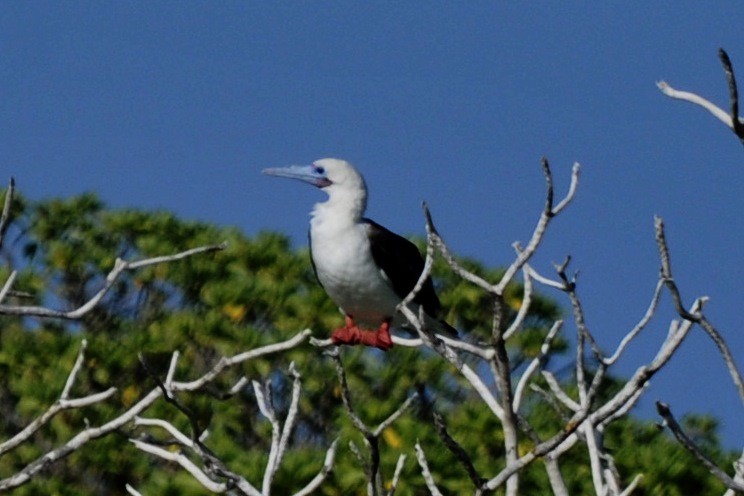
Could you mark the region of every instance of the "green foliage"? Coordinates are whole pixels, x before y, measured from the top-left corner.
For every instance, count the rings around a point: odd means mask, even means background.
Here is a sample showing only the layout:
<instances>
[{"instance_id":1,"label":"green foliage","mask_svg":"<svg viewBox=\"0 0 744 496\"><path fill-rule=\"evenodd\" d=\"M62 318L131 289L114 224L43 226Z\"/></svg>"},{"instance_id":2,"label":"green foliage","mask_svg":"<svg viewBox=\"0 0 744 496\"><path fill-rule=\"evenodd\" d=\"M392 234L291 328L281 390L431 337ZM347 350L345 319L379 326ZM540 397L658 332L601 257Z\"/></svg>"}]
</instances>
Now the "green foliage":
<instances>
[{"instance_id":1,"label":"green foliage","mask_svg":"<svg viewBox=\"0 0 744 496\"><path fill-rule=\"evenodd\" d=\"M13 304L43 304L69 310L80 305L98 291L117 257L133 260L226 241L227 250L125 273L98 307L78 323L1 317L0 339L0 434L4 440L18 432L58 398L83 338L88 340L86 359L71 396L81 396L116 386L119 391L111 400L85 409L63 412L20 448L0 457L0 477L7 477L40 455L61 444L88 425L100 425L130 407L156 385L150 373L163 374L174 350L181 352L177 379L201 376L218 358L288 338L306 327L323 338L343 319L314 279L306 250L294 251L285 236L262 232L249 239L235 229L182 220L167 212L111 211L91 194L38 203L18 202L11 231L15 236L3 255L19 272ZM307 344L288 352L246 363L199 392L178 397L195 414L201 427L210 429L207 444L228 466L255 484L261 481L271 436L269 423L261 417L251 388L225 399L223 395L240 376L272 381L279 418L285 418L291 381L285 375L292 360L304 378L299 423L273 489L275 494L289 494L317 474L330 441L341 436L335 469L319 493L326 495L366 494L364 474L347 444L365 445L343 409L334 364L322 351ZM424 398L382 434L382 470L388 482L400 453L408 454L398 494L427 494L413 455L414 442L420 439L439 485L448 495L472 492L472 482L439 438L431 420L432 408L443 414L450 434L462 444L483 476L495 474L504 464L500 424L451 366L428 350L395 347L391 352L345 347L342 352L357 413L370 426L381 422L415 391ZM205 492L184 470L139 452L127 439L148 432L128 425L120 432L95 440L18 490L16 494L122 494L127 482L146 494L200 494ZM640 471L646 475L641 494L681 494L722 492L721 488L672 441L649 424L628 418L607 432L607 445L614 448L622 473L630 479ZM490 339L493 300L437 263L433 272L449 320L476 342ZM549 326L561 313L556 303L535 296L526 325L508 352L517 366L536 355ZM573 494L589 493L591 478L584 452L577 447L562 460L562 470ZM561 428L560 416L534 397L529 403L529 419L545 437ZM187 433L191 433L188 418L171 405L161 400L143 416L165 418ZM527 470L521 484L524 494L544 494L548 486L544 471L538 462ZM725 457L715 436L715 425L695 419L710 452L723 462ZM521 307L523 287L510 286L505 299L510 316ZM464 259L463 265L494 281L501 272ZM565 340L556 342L556 353L566 348ZM532 447L526 439L520 447L524 452ZM139 354L148 365L149 373L140 364Z\"/></svg>"}]
</instances>

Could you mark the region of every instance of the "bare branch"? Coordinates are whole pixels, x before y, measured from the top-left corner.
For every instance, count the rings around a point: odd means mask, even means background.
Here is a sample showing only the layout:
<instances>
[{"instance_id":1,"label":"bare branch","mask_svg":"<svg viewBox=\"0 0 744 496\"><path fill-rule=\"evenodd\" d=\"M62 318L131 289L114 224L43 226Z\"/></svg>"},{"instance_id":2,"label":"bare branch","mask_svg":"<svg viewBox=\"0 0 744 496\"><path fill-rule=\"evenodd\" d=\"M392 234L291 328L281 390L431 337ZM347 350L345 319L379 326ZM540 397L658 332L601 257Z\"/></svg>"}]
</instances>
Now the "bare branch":
<instances>
[{"instance_id":1,"label":"bare branch","mask_svg":"<svg viewBox=\"0 0 744 496\"><path fill-rule=\"evenodd\" d=\"M677 90L664 81L657 82L657 86L666 96L699 105L707 110L718 119L729 127L733 129L731 119L728 113L708 100L694 93Z\"/></svg>"},{"instance_id":2,"label":"bare branch","mask_svg":"<svg viewBox=\"0 0 744 496\"><path fill-rule=\"evenodd\" d=\"M744 450L739 459L734 462L733 465L735 473L734 481L740 484L744 484ZM724 496L735 496L736 492L732 489L728 489L724 494Z\"/></svg>"},{"instance_id":3,"label":"bare branch","mask_svg":"<svg viewBox=\"0 0 744 496\"><path fill-rule=\"evenodd\" d=\"M580 410L580 405L564 392L554 375L550 372L544 369L541 374L547 383L556 399L557 399L564 405L573 411L576 412Z\"/></svg>"},{"instance_id":4,"label":"bare branch","mask_svg":"<svg viewBox=\"0 0 744 496\"><path fill-rule=\"evenodd\" d=\"M568 489L559 468L557 458L549 454L544 457L544 463L551 487L554 496L569 496Z\"/></svg>"},{"instance_id":5,"label":"bare branch","mask_svg":"<svg viewBox=\"0 0 744 496\"><path fill-rule=\"evenodd\" d=\"M744 381L740 372L737 367L733 356L725 341L715 328L702 314L702 304L697 312L692 313L685 310L680 292L673 278L668 246L666 239L663 220L659 217L655 217L655 229L658 248L661 260L661 277L669 290L677 312L682 318L699 324L711 338L718 348L726 364L733 381L737 388L741 401L744 402ZM707 299L700 299L701 303Z\"/></svg>"},{"instance_id":6,"label":"bare branch","mask_svg":"<svg viewBox=\"0 0 744 496\"><path fill-rule=\"evenodd\" d=\"M491 289L492 293L501 295L506 287L512 280L516 272L522 268L530 259L541 242L548 226L551 220L572 201L577 189L580 166L576 162L573 167L571 185L567 194L557 207L543 211L534 230L529 242L525 248L519 251L519 255L516 259L506 270L498 284L494 285ZM552 176L549 165L547 160L543 158L542 165L546 178L546 206L552 206L553 201L552 197L553 193Z\"/></svg>"},{"instance_id":7,"label":"bare branch","mask_svg":"<svg viewBox=\"0 0 744 496\"><path fill-rule=\"evenodd\" d=\"M522 397L528 382L531 378L549 352L551 343L562 327L563 321L558 319L553 325L544 339L539 354L531 362L520 379L515 390L513 402L513 408L515 412L518 412L521 404Z\"/></svg>"},{"instance_id":8,"label":"bare branch","mask_svg":"<svg viewBox=\"0 0 744 496\"><path fill-rule=\"evenodd\" d=\"M489 360L493 358L495 352L492 347L481 345L473 344L441 334L436 334L435 337L451 348L461 350L476 356L485 360ZM397 345L407 347L418 347L423 345L424 341L420 338L402 338L397 336L393 336L393 342Z\"/></svg>"},{"instance_id":9,"label":"bare branch","mask_svg":"<svg viewBox=\"0 0 744 496\"><path fill-rule=\"evenodd\" d=\"M400 475L404 466L407 456L403 454L401 454L398 459L389 491L388 490L387 496L394 496L400 477Z\"/></svg>"},{"instance_id":10,"label":"bare branch","mask_svg":"<svg viewBox=\"0 0 744 496\"><path fill-rule=\"evenodd\" d=\"M17 277L17 271L13 270L0 291L0 304L4 301L11 289Z\"/></svg>"},{"instance_id":11,"label":"bare branch","mask_svg":"<svg viewBox=\"0 0 744 496\"><path fill-rule=\"evenodd\" d=\"M67 400L71 389L82 365L86 348L87 348L87 340L83 339L80 346L76 360L69 374L62 392L60 396L60 400Z\"/></svg>"},{"instance_id":12,"label":"bare branch","mask_svg":"<svg viewBox=\"0 0 744 496\"><path fill-rule=\"evenodd\" d=\"M738 368L736 365L734 358L726 342L714 326L710 324L708 320L701 314L699 324L711 338L718 348L726 364L733 381L738 391L741 400L744 404L744 381Z\"/></svg>"},{"instance_id":13,"label":"bare branch","mask_svg":"<svg viewBox=\"0 0 744 496\"><path fill-rule=\"evenodd\" d=\"M282 342L271 344L255 349L246 351L231 357L223 357L206 373L199 378L189 382L174 382L171 388L175 391L191 391L199 389L212 381L225 370L243 362L254 359L267 354L272 354L293 348L308 339L311 334L311 330L307 329Z\"/></svg>"},{"instance_id":14,"label":"bare branch","mask_svg":"<svg viewBox=\"0 0 744 496\"><path fill-rule=\"evenodd\" d=\"M516 316L508 328L504 331L503 338L506 341L515 333L519 330L528 314L530 307L533 288L532 283L532 279L529 274L529 271L523 267L523 296L522 301Z\"/></svg>"},{"instance_id":15,"label":"bare branch","mask_svg":"<svg viewBox=\"0 0 744 496\"><path fill-rule=\"evenodd\" d=\"M208 490L217 493L223 493L228 489L228 485L222 482L215 482L203 471L187 457L179 451L172 451L139 440L131 439L130 441L139 449L143 451L154 455L164 460L176 462L183 468ZM259 496L262 494L256 490L255 492L249 493L253 496Z\"/></svg>"},{"instance_id":16,"label":"bare branch","mask_svg":"<svg viewBox=\"0 0 744 496\"><path fill-rule=\"evenodd\" d=\"M564 441L573 434L587 417L588 411L584 410L578 412L573 416L562 430L549 439L537 445L530 451L505 467L502 471L483 485L482 489L491 491L501 486L515 473L519 471L539 458L552 452Z\"/></svg>"},{"instance_id":17,"label":"bare branch","mask_svg":"<svg viewBox=\"0 0 744 496\"><path fill-rule=\"evenodd\" d=\"M691 313L686 310L682 301L680 293L673 278L672 274L670 258L668 246L666 240L663 220L657 216L655 218L655 230L656 238L661 264L661 277L669 290L678 314L683 318L697 323L700 319L700 317Z\"/></svg>"},{"instance_id":18,"label":"bare branch","mask_svg":"<svg viewBox=\"0 0 744 496\"><path fill-rule=\"evenodd\" d=\"M489 292L492 285L486 280L462 267L457 261L454 255L451 253L443 239L439 234L433 223L431 214L425 201L423 207L425 215L428 240L437 248L451 269L459 276L463 279Z\"/></svg>"},{"instance_id":19,"label":"bare branch","mask_svg":"<svg viewBox=\"0 0 744 496\"><path fill-rule=\"evenodd\" d=\"M739 118L738 96L738 90L735 76L732 64L728 55L723 48L719 48L718 54L726 76L729 89L730 99L730 112L732 128L735 133L740 139L744 140L744 122Z\"/></svg>"},{"instance_id":20,"label":"bare branch","mask_svg":"<svg viewBox=\"0 0 744 496\"><path fill-rule=\"evenodd\" d=\"M681 426L679 425L667 404L657 401L656 404L658 413L663 417L665 425L669 428L680 443L689 451L717 478L728 488L737 491L744 492L744 484L736 481L729 476L704 454L700 448L687 436Z\"/></svg>"},{"instance_id":21,"label":"bare branch","mask_svg":"<svg viewBox=\"0 0 744 496\"><path fill-rule=\"evenodd\" d=\"M695 104L704 108L733 131L744 144L744 121L739 117L738 98L738 90L732 64L728 55L721 47L718 54L726 76L729 90L730 104L730 114L708 100L694 93L674 89L664 81L657 82L657 86L666 96Z\"/></svg>"},{"instance_id":22,"label":"bare branch","mask_svg":"<svg viewBox=\"0 0 744 496\"><path fill-rule=\"evenodd\" d=\"M335 439L327 451L325 456L324 463L319 473L300 491L296 492L294 496L306 496L314 493L317 488L321 485L327 476L332 470L338 445L338 439Z\"/></svg>"},{"instance_id":23,"label":"bare branch","mask_svg":"<svg viewBox=\"0 0 744 496\"><path fill-rule=\"evenodd\" d=\"M126 484L125 487L126 492L133 496L142 496L140 492L135 489L134 487L129 484Z\"/></svg>"},{"instance_id":24,"label":"bare branch","mask_svg":"<svg viewBox=\"0 0 744 496\"><path fill-rule=\"evenodd\" d=\"M13 199L14 199L15 187L15 181L13 177L11 177L6 191L2 213L0 216L0 247L2 247L5 235L10 224L10 217Z\"/></svg>"},{"instance_id":25,"label":"bare branch","mask_svg":"<svg viewBox=\"0 0 744 496\"><path fill-rule=\"evenodd\" d=\"M440 438L449 450L462 465L476 488L480 488L484 484L486 480L479 475L470 457L462 447L448 432L444 423L443 419L439 413L434 412L433 417L436 430Z\"/></svg>"},{"instance_id":26,"label":"bare branch","mask_svg":"<svg viewBox=\"0 0 744 496\"><path fill-rule=\"evenodd\" d=\"M661 278L657 283L657 284L649 306L645 314L636 326L627 334L624 337L619 344L615 352L609 357L603 359L603 363L606 365L612 365L618 360L628 345L646 326L650 321L654 315L660 299L661 291L664 287L665 281Z\"/></svg>"},{"instance_id":27,"label":"bare branch","mask_svg":"<svg viewBox=\"0 0 744 496\"><path fill-rule=\"evenodd\" d=\"M359 417L356 413L352 405L351 394L348 385L345 368L344 367L337 349L333 352L329 352L328 355L335 361L341 392L342 400L347 412L355 427L366 437L374 437L373 433Z\"/></svg>"},{"instance_id":28,"label":"bare branch","mask_svg":"<svg viewBox=\"0 0 744 496\"><path fill-rule=\"evenodd\" d=\"M82 365L85 349L87 345L86 340L83 340L75 362L69 374L64 387L58 400L53 404L40 416L33 421L17 434L0 445L0 455L9 452L27 440L43 426L45 425L59 413L65 410L80 408L104 401L111 397L116 392L116 388L112 387L102 392L89 395L84 397L73 399L68 399L70 391Z\"/></svg>"},{"instance_id":29,"label":"bare branch","mask_svg":"<svg viewBox=\"0 0 744 496\"><path fill-rule=\"evenodd\" d=\"M425 454L418 440L415 445L415 449L417 460L422 470L422 474L424 478L426 485L432 496L443 496L438 488L428 465Z\"/></svg>"},{"instance_id":30,"label":"bare branch","mask_svg":"<svg viewBox=\"0 0 744 496\"><path fill-rule=\"evenodd\" d=\"M424 267L415 285L405 298L398 304L398 307L407 306L418 295L426 281L430 276L433 265L433 243L430 235L427 239L427 246ZM430 219L430 215L426 201L421 204L425 211L427 219L427 224Z\"/></svg>"},{"instance_id":31,"label":"bare branch","mask_svg":"<svg viewBox=\"0 0 744 496\"><path fill-rule=\"evenodd\" d=\"M406 399L396 411L395 411L379 424L371 433L375 436L379 436L383 431L389 427L402 415L409 409L418 396L418 393L414 393Z\"/></svg>"},{"instance_id":32,"label":"bare branch","mask_svg":"<svg viewBox=\"0 0 744 496\"><path fill-rule=\"evenodd\" d=\"M167 256L154 257L133 262L128 262L121 259L116 260L113 269L109 272L101 289L86 302L78 308L70 311L61 311L38 306L15 306L0 304L0 314L64 319L73 320L79 319L98 305L124 271L132 270L151 265L179 260L191 256L202 253L223 250L227 245L223 243L218 245L203 246Z\"/></svg>"},{"instance_id":33,"label":"bare branch","mask_svg":"<svg viewBox=\"0 0 744 496\"><path fill-rule=\"evenodd\" d=\"M117 417L97 427L88 427L77 434L64 444L50 451L31 462L18 472L0 481L0 490L15 488L28 482L33 476L53 463L67 456L91 441L104 436L124 426L149 407L159 398L163 395L163 389L159 386L154 388L139 401ZM286 341L265 346L239 354L229 358L223 358L209 371L201 377L193 381L187 382L173 381L169 390L174 391L193 391L201 388L213 381L221 372L240 363L266 355L286 350L298 345L307 339L310 334L310 330L304 330ZM104 400L115 392L115 388L77 400L68 400L52 407L56 411L44 415L44 422L34 426L34 431L49 420L46 415L52 415L57 413L56 409L82 406L81 403L86 401L95 402ZM4 445L13 441L9 440Z\"/></svg>"}]
</instances>

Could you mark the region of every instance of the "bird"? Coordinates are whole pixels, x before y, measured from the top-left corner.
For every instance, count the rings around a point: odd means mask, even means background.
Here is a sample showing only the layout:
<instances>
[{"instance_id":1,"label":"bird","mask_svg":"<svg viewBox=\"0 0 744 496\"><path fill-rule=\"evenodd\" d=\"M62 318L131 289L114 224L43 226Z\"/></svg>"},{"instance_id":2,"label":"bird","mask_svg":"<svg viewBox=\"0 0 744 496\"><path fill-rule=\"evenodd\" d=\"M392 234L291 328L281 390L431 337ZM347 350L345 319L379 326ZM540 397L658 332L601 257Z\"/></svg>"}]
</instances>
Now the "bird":
<instances>
[{"instance_id":1,"label":"bird","mask_svg":"<svg viewBox=\"0 0 744 496\"><path fill-rule=\"evenodd\" d=\"M410 241L364 216L367 205L367 187L362 175L349 161L333 158L323 158L308 165L268 168L261 171L267 175L295 179L308 183L320 189L328 195L328 200L315 204L311 214L309 236L311 263L319 283L345 316L345 325L331 332L331 341L338 346L360 344L386 350L393 346L390 327L406 327L407 321L396 308L414 288L424 269L425 262L417 247ZM442 318L443 310L431 279L427 277L420 289L408 307L418 315L422 307L424 316L423 329L456 337L457 331Z\"/></svg>"}]
</instances>

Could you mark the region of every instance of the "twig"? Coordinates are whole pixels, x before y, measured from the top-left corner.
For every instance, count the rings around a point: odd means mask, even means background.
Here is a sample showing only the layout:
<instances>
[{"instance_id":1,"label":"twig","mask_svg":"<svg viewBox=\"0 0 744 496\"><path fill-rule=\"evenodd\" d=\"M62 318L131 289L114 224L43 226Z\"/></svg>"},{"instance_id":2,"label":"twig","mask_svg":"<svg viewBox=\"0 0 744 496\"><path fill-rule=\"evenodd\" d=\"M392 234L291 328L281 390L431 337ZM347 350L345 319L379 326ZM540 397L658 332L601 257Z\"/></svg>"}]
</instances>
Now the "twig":
<instances>
[{"instance_id":1,"label":"twig","mask_svg":"<svg viewBox=\"0 0 744 496\"><path fill-rule=\"evenodd\" d=\"M479 475L470 457L462 447L448 432L444 423L443 419L439 413L435 412L433 414L434 426L440 438L449 450L462 465L476 488L480 488L484 484L486 480Z\"/></svg>"},{"instance_id":2,"label":"twig","mask_svg":"<svg viewBox=\"0 0 744 496\"><path fill-rule=\"evenodd\" d=\"M744 140L744 123L739 116L738 97L738 90L735 76L732 64L728 55L723 48L719 48L718 54L726 76L729 89L730 99L730 110L732 128L734 132L740 139Z\"/></svg>"},{"instance_id":3,"label":"twig","mask_svg":"<svg viewBox=\"0 0 744 496\"><path fill-rule=\"evenodd\" d=\"M700 317L687 311L684 306L678 289L672 275L671 264L668 246L666 241L664 225L662 218L656 215L654 220L656 240L660 258L661 266L661 277L670 292L672 298L677 312L682 318L696 323L699 322Z\"/></svg>"},{"instance_id":4,"label":"twig","mask_svg":"<svg viewBox=\"0 0 744 496\"><path fill-rule=\"evenodd\" d=\"M327 476L332 470L338 445L338 439L335 439L327 451L325 456L324 463L319 473L302 489L294 494L294 496L306 496L314 493L319 486L320 486Z\"/></svg>"},{"instance_id":5,"label":"twig","mask_svg":"<svg viewBox=\"0 0 744 496\"><path fill-rule=\"evenodd\" d=\"M2 247L5 234L10 224L10 217L13 199L14 199L15 185L15 181L13 177L11 177L6 191L2 213L0 216L0 247Z\"/></svg>"},{"instance_id":6,"label":"twig","mask_svg":"<svg viewBox=\"0 0 744 496\"><path fill-rule=\"evenodd\" d=\"M718 54L726 76L729 90L730 104L730 114L706 99L694 93L676 90L664 81L657 82L657 86L666 96L695 104L704 108L733 131L744 145L744 121L739 117L738 100L738 90L732 64L728 55L724 49L720 48Z\"/></svg>"},{"instance_id":7,"label":"twig","mask_svg":"<svg viewBox=\"0 0 744 496\"><path fill-rule=\"evenodd\" d=\"M655 217L655 224L656 238L661 261L661 277L669 290L677 312L682 318L699 324L714 342L718 348L726 364L733 381L737 388L742 402L744 402L744 380L734 361L734 357L724 339L710 322L704 316L701 310L704 299L700 300L701 304L696 312L692 313L685 310L680 292L673 278L668 246L666 239L663 220L659 217Z\"/></svg>"},{"instance_id":8,"label":"twig","mask_svg":"<svg viewBox=\"0 0 744 496\"><path fill-rule=\"evenodd\" d=\"M425 214L427 234L428 238L441 254L448 265L459 277L489 292L493 285L481 277L469 271L462 266L448 248L446 244L434 225L430 212L425 201L422 206Z\"/></svg>"},{"instance_id":9,"label":"twig","mask_svg":"<svg viewBox=\"0 0 744 496\"><path fill-rule=\"evenodd\" d=\"M667 404L657 401L656 405L658 413L663 417L665 425L669 428L680 443L689 451L717 478L727 487L736 491L744 492L744 484L737 482L722 470L701 451L699 447L686 435L684 431L678 423Z\"/></svg>"},{"instance_id":10,"label":"twig","mask_svg":"<svg viewBox=\"0 0 744 496\"><path fill-rule=\"evenodd\" d=\"M0 304L4 301L11 289L17 277L17 271L13 270L0 291Z\"/></svg>"},{"instance_id":11,"label":"twig","mask_svg":"<svg viewBox=\"0 0 744 496\"><path fill-rule=\"evenodd\" d=\"M193 462L179 451L172 451L141 441L134 439L130 439L134 446L143 451L154 455L164 460L176 462L183 468L208 490L217 493L225 492L228 488L227 484L223 482L215 482ZM251 492L251 496L261 496L261 493L257 491Z\"/></svg>"},{"instance_id":12,"label":"twig","mask_svg":"<svg viewBox=\"0 0 744 496\"><path fill-rule=\"evenodd\" d=\"M389 491L388 490L387 496L394 496L395 492L397 488L404 465L407 458L406 454L401 454L398 459Z\"/></svg>"},{"instance_id":13,"label":"twig","mask_svg":"<svg viewBox=\"0 0 744 496\"><path fill-rule=\"evenodd\" d=\"M425 454L418 440L415 445L415 450L418 463L422 470L422 474L424 478L426 485L432 496L443 496L438 488L428 465Z\"/></svg>"},{"instance_id":14,"label":"twig","mask_svg":"<svg viewBox=\"0 0 744 496\"><path fill-rule=\"evenodd\" d=\"M552 218L559 214L574 198L577 189L580 167L579 163L575 163L572 170L571 183L567 194L556 207L548 208L553 202L553 191L552 176L547 158L541 162L546 179L546 208L541 215L530 239L526 247L520 251L518 256L514 262L507 268L498 284L494 285L490 290L495 294L503 294L504 289L512 280L516 272L522 268L530 259L541 242L548 226Z\"/></svg>"},{"instance_id":15,"label":"twig","mask_svg":"<svg viewBox=\"0 0 744 496\"><path fill-rule=\"evenodd\" d=\"M538 355L533 359L518 382L514 392L513 405L514 412L518 412L520 407L522 398L527 384L549 352L551 343L562 327L563 321L558 319L553 325L544 339Z\"/></svg>"},{"instance_id":16,"label":"twig","mask_svg":"<svg viewBox=\"0 0 744 496\"><path fill-rule=\"evenodd\" d=\"M449 347L469 353L485 360L489 360L493 358L495 352L492 347L469 343L459 339L454 339L448 336L441 334L434 335ZM397 345L407 347L421 347L425 342L420 338L403 338L396 336L392 336L393 342Z\"/></svg>"},{"instance_id":17,"label":"twig","mask_svg":"<svg viewBox=\"0 0 744 496\"><path fill-rule=\"evenodd\" d=\"M537 459L552 452L564 441L576 431L588 415L588 410L582 410L573 415L572 417L562 430L549 439L537 445L530 451L505 467L502 471L483 485L481 489L492 491L508 481L511 476L533 462Z\"/></svg>"},{"instance_id":18,"label":"twig","mask_svg":"<svg viewBox=\"0 0 744 496\"><path fill-rule=\"evenodd\" d=\"M694 93L677 90L664 81L660 81L656 83L660 91L669 97L689 102L701 106L707 110L718 119L732 129L732 124L730 116L725 111L708 100Z\"/></svg>"},{"instance_id":19,"label":"twig","mask_svg":"<svg viewBox=\"0 0 744 496\"><path fill-rule=\"evenodd\" d=\"M531 298L533 290L532 281L528 270L523 266L523 298L516 316L503 334L503 339L506 341L515 333L520 329L528 314L531 304Z\"/></svg>"},{"instance_id":20,"label":"twig","mask_svg":"<svg viewBox=\"0 0 744 496\"><path fill-rule=\"evenodd\" d=\"M31 462L14 474L0 481L0 490L5 490L17 487L29 482L33 476L53 463L69 455L91 441L104 436L120 428L130 422L137 416L152 405L164 393L159 386L152 389L139 401L117 417L97 427L88 427L77 434L64 444L50 451ZM192 391L200 389L211 382L223 371L245 361L292 348L307 340L310 334L308 329L283 342L271 344L230 357L221 359L213 368L198 379L188 382L173 381L169 389L173 391ZM60 405L56 404L49 410L56 409L51 414L56 414L58 409L79 407L86 401L94 402L101 401L116 392L115 387L101 393L87 397L74 400L68 400ZM46 413L43 421L34 427L33 432L49 420ZM4 445L13 441L9 440Z\"/></svg>"},{"instance_id":21,"label":"twig","mask_svg":"<svg viewBox=\"0 0 744 496\"><path fill-rule=\"evenodd\" d=\"M71 320L79 319L96 307L111 288L120 275L125 271L132 270L156 264L175 261L198 254L226 249L227 244L223 244L203 246L171 255L154 257L132 262L128 262L117 258L113 268L106 277L103 287L86 302L76 309L69 311L56 310L38 306L15 306L0 304L0 314L64 319Z\"/></svg>"},{"instance_id":22,"label":"twig","mask_svg":"<svg viewBox=\"0 0 744 496\"><path fill-rule=\"evenodd\" d=\"M699 324L714 342L716 345L726 364L733 381L738 391L741 400L744 404L744 381L738 368L736 365L734 358L726 342L713 325L701 314Z\"/></svg>"},{"instance_id":23,"label":"twig","mask_svg":"<svg viewBox=\"0 0 744 496\"><path fill-rule=\"evenodd\" d=\"M68 398L71 389L81 367L87 342L83 340L75 362L68 376L64 387L58 400L47 409L42 415L38 417L13 437L0 444L0 455L8 452L14 449L29 438L59 413L65 410L80 408L104 401L111 397L116 392L116 388L112 387L102 392L89 395L84 397L72 399ZM0 488L2 488L2 481L0 481Z\"/></svg>"},{"instance_id":24,"label":"twig","mask_svg":"<svg viewBox=\"0 0 744 496\"><path fill-rule=\"evenodd\" d=\"M655 290L648 308L646 312L642 318L630 332L625 335L619 344L615 352L609 357L603 359L603 363L607 365L612 365L617 361L631 341L643 330L650 321L654 315L660 299L661 291L664 287L665 281L661 278L657 283Z\"/></svg>"},{"instance_id":25,"label":"twig","mask_svg":"<svg viewBox=\"0 0 744 496\"><path fill-rule=\"evenodd\" d=\"M733 464L734 470L735 472L734 481L741 484L744 484L744 450L741 456ZM728 489L724 494L724 496L735 496L736 492L732 489Z\"/></svg>"}]
</instances>

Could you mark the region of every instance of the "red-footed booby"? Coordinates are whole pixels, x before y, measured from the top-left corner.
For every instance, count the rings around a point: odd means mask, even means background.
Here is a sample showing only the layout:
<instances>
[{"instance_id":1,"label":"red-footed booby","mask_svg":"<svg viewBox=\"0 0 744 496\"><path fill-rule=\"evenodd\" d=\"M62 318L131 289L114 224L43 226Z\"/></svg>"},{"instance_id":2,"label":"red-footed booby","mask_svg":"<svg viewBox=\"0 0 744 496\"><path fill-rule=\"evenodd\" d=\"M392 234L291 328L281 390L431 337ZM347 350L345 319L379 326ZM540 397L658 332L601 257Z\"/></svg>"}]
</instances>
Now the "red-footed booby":
<instances>
[{"instance_id":1,"label":"red-footed booby","mask_svg":"<svg viewBox=\"0 0 744 496\"><path fill-rule=\"evenodd\" d=\"M415 286L424 268L424 261L415 244L364 217L367 200L367 189L363 176L349 163L340 159L325 158L308 165L264 169L263 174L297 179L314 185L328 194L328 200L314 205L309 234L312 265L320 284L345 315L345 326L332 332L332 341L336 344L362 344L386 350L392 346L390 327L406 325L406 320L395 309ZM441 318L442 309L431 280L427 279L409 306L417 315L422 306L425 317L424 327L431 331L454 335L458 332Z\"/></svg>"}]
</instances>

